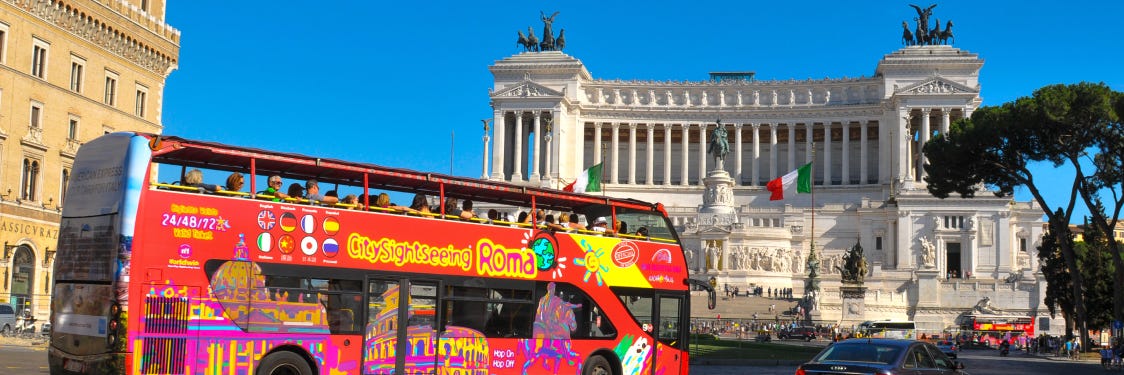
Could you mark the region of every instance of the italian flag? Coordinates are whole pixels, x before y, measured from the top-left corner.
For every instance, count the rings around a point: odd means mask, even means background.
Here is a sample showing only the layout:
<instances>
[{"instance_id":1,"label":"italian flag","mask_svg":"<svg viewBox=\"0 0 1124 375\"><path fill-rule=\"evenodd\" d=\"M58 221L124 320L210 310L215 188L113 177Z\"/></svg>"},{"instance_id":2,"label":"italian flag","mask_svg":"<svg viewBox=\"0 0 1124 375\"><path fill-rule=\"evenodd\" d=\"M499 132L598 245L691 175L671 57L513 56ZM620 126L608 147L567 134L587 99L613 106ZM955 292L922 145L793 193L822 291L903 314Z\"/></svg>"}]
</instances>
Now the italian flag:
<instances>
[{"instance_id":1,"label":"italian flag","mask_svg":"<svg viewBox=\"0 0 1124 375\"><path fill-rule=\"evenodd\" d=\"M602 163L599 163L585 170L582 174L578 176L576 180L564 187L563 190L569 192L597 192L601 191L601 185Z\"/></svg>"},{"instance_id":2,"label":"italian flag","mask_svg":"<svg viewBox=\"0 0 1124 375\"><path fill-rule=\"evenodd\" d=\"M811 193L812 185L811 178L812 164L808 163L795 170L788 173L769 182L766 186L771 193L770 200L782 200L798 193Z\"/></svg>"}]
</instances>

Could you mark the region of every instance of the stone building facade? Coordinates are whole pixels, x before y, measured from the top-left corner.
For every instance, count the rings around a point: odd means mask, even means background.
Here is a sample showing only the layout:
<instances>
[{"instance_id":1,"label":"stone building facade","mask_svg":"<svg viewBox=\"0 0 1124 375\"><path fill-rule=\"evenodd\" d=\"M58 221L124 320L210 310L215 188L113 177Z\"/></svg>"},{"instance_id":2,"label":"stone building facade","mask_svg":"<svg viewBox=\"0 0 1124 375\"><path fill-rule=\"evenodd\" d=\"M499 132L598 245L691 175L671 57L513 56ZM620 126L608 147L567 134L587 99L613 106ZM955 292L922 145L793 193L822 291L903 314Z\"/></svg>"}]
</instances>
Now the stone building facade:
<instances>
[{"instance_id":1,"label":"stone building facade","mask_svg":"<svg viewBox=\"0 0 1124 375\"><path fill-rule=\"evenodd\" d=\"M53 261L61 211L66 202L66 189L78 147L86 141L109 132L127 130L158 133L162 131L161 110L165 81L178 64L180 32L165 23L165 0L0 0L0 182L0 241L5 246L0 254L0 302L31 309L42 322L49 316Z\"/></svg>"},{"instance_id":2,"label":"stone building facade","mask_svg":"<svg viewBox=\"0 0 1124 375\"><path fill-rule=\"evenodd\" d=\"M1042 210L1032 202L1019 202L982 192L974 199L937 199L926 192L921 144L948 131L951 122L969 116L981 104L979 74L984 61L976 54L946 45L909 46L883 55L871 77L812 80L757 80L751 72L712 73L708 81L641 81L604 80L592 77L582 61L558 51L526 52L500 59L489 67L495 79L490 94L494 125L485 135L484 178L541 186L563 187L592 165L603 163L603 194L663 203L678 229L696 278L717 278L720 287L793 288L796 296L803 295L806 261L813 239L822 265L817 318L844 323L857 319L911 319L928 331L955 327L957 318L988 298L990 311L1045 319L1044 284L1034 255L1042 234ZM865 279L865 303L861 314L845 314L838 269L844 252L858 242L864 249L870 272ZM771 202L767 182L812 161L814 192ZM726 128L730 152L720 163L707 153L708 139L720 122ZM719 166L729 177L729 183L707 183L708 177Z\"/></svg>"}]
</instances>

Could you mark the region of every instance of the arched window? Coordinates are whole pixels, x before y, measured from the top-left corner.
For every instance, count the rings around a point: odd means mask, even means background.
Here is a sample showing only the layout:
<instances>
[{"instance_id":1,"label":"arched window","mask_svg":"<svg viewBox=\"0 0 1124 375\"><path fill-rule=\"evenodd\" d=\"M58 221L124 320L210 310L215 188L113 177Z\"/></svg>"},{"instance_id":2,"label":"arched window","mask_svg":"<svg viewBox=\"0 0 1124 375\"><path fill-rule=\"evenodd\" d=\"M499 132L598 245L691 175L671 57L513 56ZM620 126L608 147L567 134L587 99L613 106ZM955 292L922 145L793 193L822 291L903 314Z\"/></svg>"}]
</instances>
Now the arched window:
<instances>
[{"instance_id":1,"label":"arched window","mask_svg":"<svg viewBox=\"0 0 1124 375\"><path fill-rule=\"evenodd\" d=\"M13 258L11 277L10 283L11 287L10 291L11 293L10 300L14 306L24 308L31 308L33 286L35 279L35 255L31 248L26 245L20 245L15 251Z\"/></svg>"},{"instance_id":2,"label":"arched window","mask_svg":"<svg viewBox=\"0 0 1124 375\"><path fill-rule=\"evenodd\" d=\"M21 178L21 190L20 199L27 200L33 201L37 200L37 183L40 165L38 160L29 158L25 158L23 162Z\"/></svg>"}]
</instances>

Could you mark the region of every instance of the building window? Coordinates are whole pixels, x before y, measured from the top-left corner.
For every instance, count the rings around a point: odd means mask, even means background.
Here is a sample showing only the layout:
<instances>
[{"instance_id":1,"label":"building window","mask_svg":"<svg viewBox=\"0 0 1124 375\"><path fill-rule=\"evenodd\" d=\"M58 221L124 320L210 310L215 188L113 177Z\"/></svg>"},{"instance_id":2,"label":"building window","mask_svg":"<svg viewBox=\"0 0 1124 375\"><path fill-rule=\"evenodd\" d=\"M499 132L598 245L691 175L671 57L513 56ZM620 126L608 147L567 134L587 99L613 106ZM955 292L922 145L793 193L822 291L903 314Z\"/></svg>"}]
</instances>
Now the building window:
<instances>
[{"instance_id":1,"label":"building window","mask_svg":"<svg viewBox=\"0 0 1124 375\"><path fill-rule=\"evenodd\" d=\"M37 183L40 165L39 161L31 158L25 158L23 161L21 179L21 185L20 198L24 200L37 201Z\"/></svg>"},{"instance_id":2,"label":"building window","mask_svg":"<svg viewBox=\"0 0 1124 375\"><path fill-rule=\"evenodd\" d=\"M147 87L138 84L136 94L136 109L135 114L140 117L145 117L146 101L148 91Z\"/></svg>"},{"instance_id":3,"label":"building window","mask_svg":"<svg viewBox=\"0 0 1124 375\"><path fill-rule=\"evenodd\" d=\"M58 207L62 207L66 199L67 195L67 191L70 175L70 167L64 167L61 172L60 189Z\"/></svg>"},{"instance_id":4,"label":"building window","mask_svg":"<svg viewBox=\"0 0 1124 375\"><path fill-rule=\"evenodd\" d=\"M78 138L79 126L79 122L80 118L72 114L69 119L68 125L67 140L77 140Z\"/></svg>"},{"instance_id":5,"label":"building window","mask_svg":"<svg viewBox=\"0 0 1124 375\"><path fill-rule=\"evenodd\" d=\"M81 93L83 88L85 60L76 56L72 56L71 76L70 87L71 91Z\"/></svg>"},{"instance_id":6,"label":"building window","mask_svg":"<svg viewBox=\"0 0 1124 375\"><path fill-rule=\"evenodd\" d=\"M944 229L962 229L964 221L964 216L944 216Z\"/></svg>"},{"instance_id":7,"label":"building window","mask_svg":"<svg viewBox=\"0 0 1124 375\"><path fill-rule=\"evenodd\" d=\"M42 103L32 102L30 112L29 124L30 128L35 129L42 129Z\"/></svg>"},{"instance_id":8,"label":"building window","mask_svg":"<svg viewBox=\"0 0 1124 375\"><path fill-rule=\"evenodd\" d=\"M1027 251L1027 239L1025 238L1019 238L1020 250L1020 251L1025 252Z\"/></svg>"},{"instance_id":9,"label":"building window","mask_svg":"<svg viewBox=\"0 0 1124 375\"><path fill-rule=\"evenodd\" d=\"M880 236L876 237L875 238L875 249L878 250L882 250L883 248L883 238Z\"/></svg>"},{"instance_id":10,"label":"building window","mask_svg":"<svg viewBox=\"0 0 1124 375\"><path fill-rule=\"evenodd\" d=\"M111 106L116 106L116 95L117 89L118 75L111 71L107 70L105 76L105 90L104 103Z\"/></svg>"},{"instance_id":11,"label":"building window","mask_svg":"<svg viewBox=\"0 0 1124 375\"><path fill-rule=\"evenodd\" d=\"M7 38L9 29L9 25L5 23L0 23L0 63L6 62L6 54Z\"/></svg>"},{"instance_id":12,"label":"building window","mask_svg":"<svg viewBox=\"0 0 1124 375\"><path fill-rule=\"evenodd\" d=\"M148 1L149 0L141 0L140 5L140 7L141 11L148 12L150 11L149 7L150 5Z\"/></svg>"},{"instance_id":13,"label":"building window","mask_svg":"<svg viewBox=\"0 0 1124 375\"><path fill-rule=\"evenodd\" d=\"M36 38L33 42L33 48L31 74L41 79L45 79L49 46L49 44Z\"/></svg>"}]
</instances>

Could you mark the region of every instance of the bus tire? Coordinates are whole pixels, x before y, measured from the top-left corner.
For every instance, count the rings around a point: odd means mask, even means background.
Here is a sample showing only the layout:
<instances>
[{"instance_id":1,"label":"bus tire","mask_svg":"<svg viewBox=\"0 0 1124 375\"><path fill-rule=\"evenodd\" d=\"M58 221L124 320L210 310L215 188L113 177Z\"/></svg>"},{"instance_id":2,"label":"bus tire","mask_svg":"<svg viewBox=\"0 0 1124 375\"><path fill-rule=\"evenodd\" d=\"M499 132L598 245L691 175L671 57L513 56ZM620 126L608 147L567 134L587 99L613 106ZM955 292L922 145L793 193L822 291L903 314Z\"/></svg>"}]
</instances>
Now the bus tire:
<instances>
[{"instance_id":1,"label":"bus tire","mask_svg":"<svg viewBox=\"0 0 1124 375\"><path fill-rule=\"evenodd\" d=\"M597 355L590 358L583 366L583 375L613 375L613 371L610 362L602 356Z\"/></svg>"},{"instance_id":2,"label":"bus tire","mask_svg":"<svg viewBox=\"0 0 1124 375\"><path fill-rule=\"evenodd\" d=\"M257 371L257 375L314 375L308 363L302 356L290 351L278 351L267 356L262 360Z\"/></svg>"}]
</instances>

